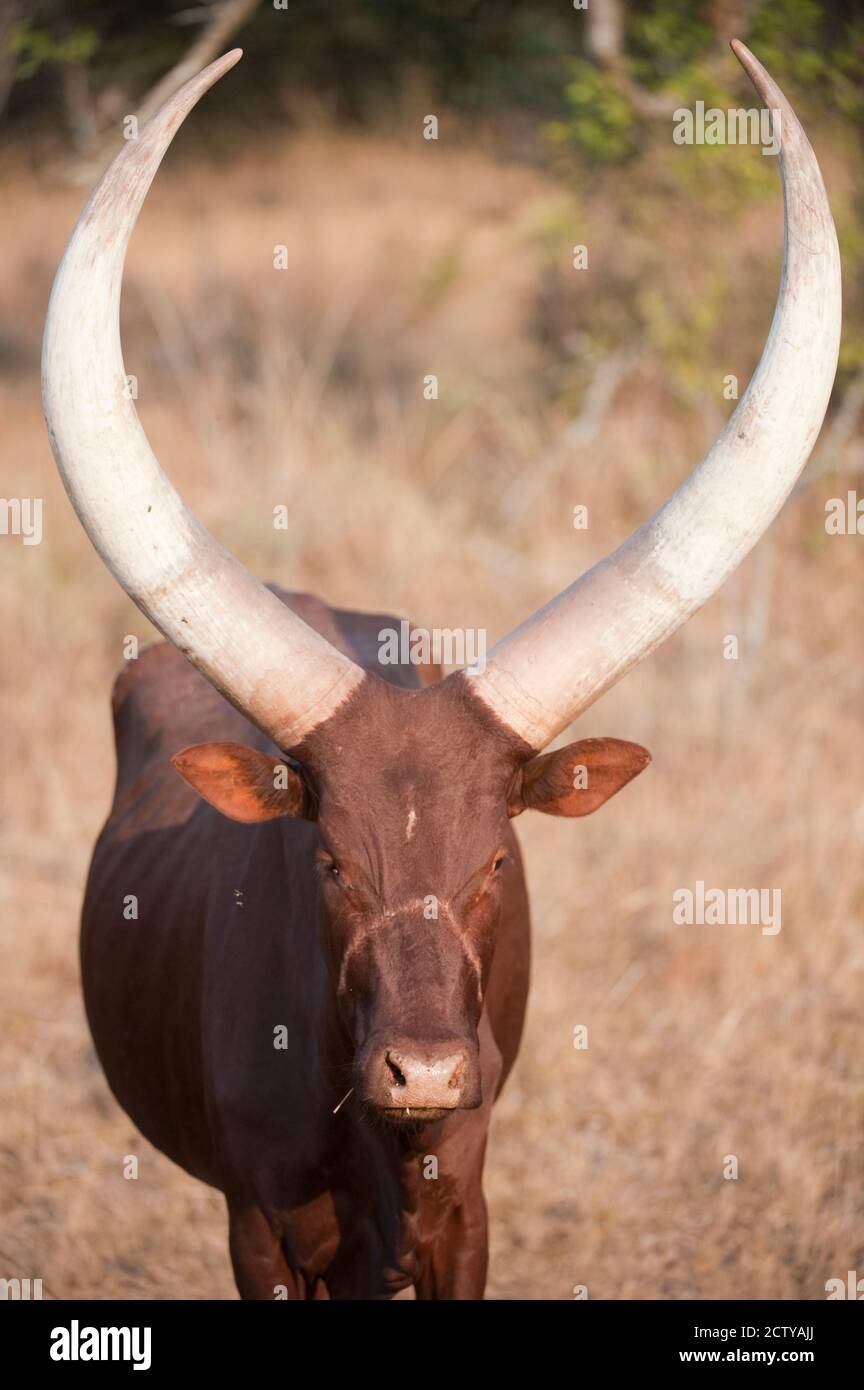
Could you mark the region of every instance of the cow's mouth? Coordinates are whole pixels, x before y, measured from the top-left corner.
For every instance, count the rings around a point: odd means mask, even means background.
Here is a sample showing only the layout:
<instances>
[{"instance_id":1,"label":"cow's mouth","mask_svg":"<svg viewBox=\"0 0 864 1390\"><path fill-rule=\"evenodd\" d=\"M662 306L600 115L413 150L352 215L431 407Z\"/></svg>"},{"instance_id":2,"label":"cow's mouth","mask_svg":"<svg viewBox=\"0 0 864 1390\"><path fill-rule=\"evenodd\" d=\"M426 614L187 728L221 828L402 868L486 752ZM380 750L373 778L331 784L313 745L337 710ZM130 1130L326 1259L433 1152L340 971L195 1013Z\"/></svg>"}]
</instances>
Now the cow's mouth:
<instances>
[{"instance_id":1,"label":"cow's mouth","mask_svg":"<svg viewBox=\"0 0 864 1390\"><path fill-rule=\"evenodd\" d=\"M405 1128L440 1121L455 1113L459 1107L377 1107L377 1113L387 1124L400 1128Z\"/></svg>"}]
</instances>

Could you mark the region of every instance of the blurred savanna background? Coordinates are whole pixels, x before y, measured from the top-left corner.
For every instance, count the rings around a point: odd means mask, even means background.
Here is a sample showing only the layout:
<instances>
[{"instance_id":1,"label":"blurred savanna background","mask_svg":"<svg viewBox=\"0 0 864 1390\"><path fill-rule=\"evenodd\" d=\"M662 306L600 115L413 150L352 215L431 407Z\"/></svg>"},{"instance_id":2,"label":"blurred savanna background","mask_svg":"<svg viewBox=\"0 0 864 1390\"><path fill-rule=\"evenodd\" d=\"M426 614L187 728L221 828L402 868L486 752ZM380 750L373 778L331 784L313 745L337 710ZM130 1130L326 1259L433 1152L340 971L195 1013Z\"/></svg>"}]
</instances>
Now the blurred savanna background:
<instances>
[{"instance_id":1,"label":"blurred savanna background","mask_svg":"<svg viewBox=\"0 0 864 1390\"><path fill-rule=\"evenodd\" d=\"M1 535L3 841L0 847L0 1278L42 1278L46 1297L234 1298L222 1201L153 1151L113 1102L89 1042L78 983L77 920L90 849L109 805L114 767L108 696L127 635L155 636L92 552L56 478L39 407L39 349L51 280L88 189L122 137L123 121L219 52L240 43L246 56L187 119L149 195L128 258L123 305L124 355L154 451L197 515L256 573L345 606L390 611L430 627L484 627L493 641L621 540L665 499L718 434L757 363L771 320L783 249L778 163L755 147L675 145L672 112L684 106L754 107L756 98L727 45L742 36L785 88L816 147L835 213L844 265L845 333L833 402L809 469L769 535L703 613L581 719L574 734L628 737L652 749L653 767L594 818L571 822L536 816L520 820L535 919L533 987L523 1052L494 1118L485 1183L491 1211L491 1298L568 1299L583 1284L592 1298L825 1298L825 1281L864 1269L864 746L861 596L864 536L826 533L826 502L864 489L863 26L855 0L592 0L583 10L561 0L288 0L288 4L8 0L1 7L0 495L44 500L42 543ZM782 930L673 925L672 892L700 880L709 886L782 889ZM123 1180L123 1155L140 1155L139 1181Z\"/></svg>"}]
</instances>

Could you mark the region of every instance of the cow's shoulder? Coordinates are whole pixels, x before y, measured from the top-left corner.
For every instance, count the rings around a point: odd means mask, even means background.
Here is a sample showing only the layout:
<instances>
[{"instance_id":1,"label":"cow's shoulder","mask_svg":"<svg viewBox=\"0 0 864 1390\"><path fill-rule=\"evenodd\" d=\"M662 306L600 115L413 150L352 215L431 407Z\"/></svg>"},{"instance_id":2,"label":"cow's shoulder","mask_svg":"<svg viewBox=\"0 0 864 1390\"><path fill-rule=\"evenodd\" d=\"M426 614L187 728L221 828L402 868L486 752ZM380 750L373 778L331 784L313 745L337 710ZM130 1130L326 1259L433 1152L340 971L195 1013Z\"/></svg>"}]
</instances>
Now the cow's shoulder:
<instances>
[{"instance_id":1,"label":"cow's shoulder","mask_svg":"<svg viewBox=\"0 0 864 1390\"><path fill-rule=\"evenodd\" d=\"M112 690L112 710L117 758L118 790L129 787L150 764L163 763L181 748L204 741L229 740L248 743L262 737L169 642L159 642L143 649L117 676Z\"/></svg>"}]
</instances>

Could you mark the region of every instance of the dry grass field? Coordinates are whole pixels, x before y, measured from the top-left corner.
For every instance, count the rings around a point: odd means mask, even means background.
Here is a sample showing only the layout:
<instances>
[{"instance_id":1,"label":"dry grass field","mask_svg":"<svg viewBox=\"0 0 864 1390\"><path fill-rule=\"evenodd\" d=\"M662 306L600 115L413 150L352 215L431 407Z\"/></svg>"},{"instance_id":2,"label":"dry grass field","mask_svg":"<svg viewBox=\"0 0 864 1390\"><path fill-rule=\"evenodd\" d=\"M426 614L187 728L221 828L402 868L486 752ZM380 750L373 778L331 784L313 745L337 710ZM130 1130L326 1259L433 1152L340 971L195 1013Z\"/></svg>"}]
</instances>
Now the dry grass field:
<instances>
[{"instance_id":1,"label":"dry grass field","mask_svg":"<svg viewBox=\"0 0 864 1390\"><path fill-rule=\"evenodd\" d=\"M485 141L349 135L314 126L217 159L173 151L151 194L129 256L124 303L126 369L139 378L139 412L161 462L204 522L258 574L350 606L390 610L430 626L486 626L491 642L623 537L686 475L732 408L721 396L724 374L750 375L771 320L781 245L780 191L725 221L708 203L634 222L602 181L581 188L503 156ZM825 536L824 501L854 486L863 446L853 430L731 583L690 625L579 721L578 735L609 734L645 743L655 760L648 772L593 818L570 822L528 815L519 822L534 904L533 991L522 1055L495 1115L487 1166L493 1299L569 1299L579 1284L595 1299L823 1298L826 1279L864 1268L864 877L862 538ZM83 196L10 159L0 169L4 250L0 262L0 494L44 498L44 541L0 537L2 844L0 848L0 1276L42 1277L47 1297L234 1298L222 1201L149 1148L112 1100L88 1039L78 983L77 920L90 847L108 806L114 772L108 695L125 634L153 635L92 552L57 481L41 420L37 355L50 281ZM710 283L718 306L709 355L714 385L680 379L627 328L632 298L643 295L695 344L701 327L686 305ZM672 892L701 880L710 886L782 888L782 930L673 925ZM613 358L589 334L595 311L621 326ZM592 248L582 279L569 266L573 242ZM123 1181L122 1156L141 1154L140 1181ZM828 164L831 192L844 197L843 168ZM575 504L589 506L589 529L573 530ZM439 400L424 400L423 377L438 375ZM273 529L273 507L288 506L289 530ZM723 1179L725 1156L738 1156L738 1180ZM273 246L287 246L287 270L273 269ZM739 637L739 660L723 658L728 634ZM588 1050L573 1049L576 1026L588 1026Z\"/></svg>"}]
</instances>

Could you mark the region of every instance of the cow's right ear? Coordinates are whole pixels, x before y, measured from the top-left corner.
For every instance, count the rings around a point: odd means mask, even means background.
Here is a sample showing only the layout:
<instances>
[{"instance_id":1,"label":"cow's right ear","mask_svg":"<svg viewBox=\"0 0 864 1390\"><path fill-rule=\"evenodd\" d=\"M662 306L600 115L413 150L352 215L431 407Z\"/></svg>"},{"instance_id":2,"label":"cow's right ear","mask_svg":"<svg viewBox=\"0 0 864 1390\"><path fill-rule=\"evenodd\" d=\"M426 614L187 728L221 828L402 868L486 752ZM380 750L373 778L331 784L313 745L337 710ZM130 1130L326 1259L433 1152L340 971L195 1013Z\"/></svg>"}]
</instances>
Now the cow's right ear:
<instances>
[{"instance_id":1,"label":"cow's right ear","mask_svg":"<svg viewBox=\"0 0 864 1390\"><path fill-rule=\"evenodd\" d=\"M245 745L228 741L205 743L186 747L170 759L180 775L207 801L227 817L245 823L256 823L286 815L295 815L314 821L317 813L316 801L299 772L286 761L275 758Z\"/></svg>"}]
</instances>

